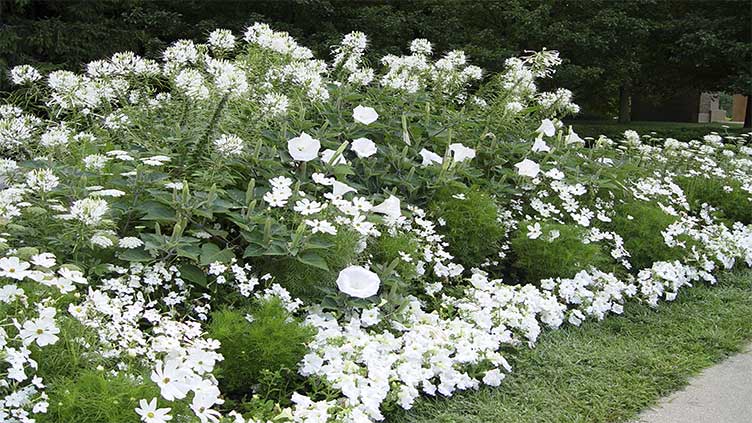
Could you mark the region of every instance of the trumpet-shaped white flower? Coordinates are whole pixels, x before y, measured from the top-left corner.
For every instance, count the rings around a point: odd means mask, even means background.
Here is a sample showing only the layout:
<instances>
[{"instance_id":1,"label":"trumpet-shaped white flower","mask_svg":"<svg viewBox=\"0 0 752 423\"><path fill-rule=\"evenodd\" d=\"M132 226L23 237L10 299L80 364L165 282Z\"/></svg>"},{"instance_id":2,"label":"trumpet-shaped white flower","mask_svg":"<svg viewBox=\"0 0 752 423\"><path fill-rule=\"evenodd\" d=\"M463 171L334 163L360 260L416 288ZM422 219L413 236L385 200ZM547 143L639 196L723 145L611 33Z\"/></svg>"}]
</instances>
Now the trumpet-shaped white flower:
<instances>
[{"instance_id":1,"label":"trumpet-shaped white flower","mask_svg":"<svg viewBox=\"0 0 752 423\"><path fill-rule=\"evenodd\" d=\"M454 161L459 163L473 158L476 156L476 152L474 149L467 147L460 143L453 143L449 145L449 149L452 155Z\"/></svg>"},{"instance_id":2,"label":"trumpet-shaped white flower","mask_svg":"<svg viewBox=\"0 0 752 423\"><path fill-rule=\"evenodd\" d=\"M524 160L514 165L515 166L519 175L534 178L539 174L540 168L539 164L535 162L528 159L524 159Z\"/></svg>"},{"instance_id":3,"label":"trumpet-shaped white flower","mask_svg":"<svg viewBox=\"0 0 752 423\"><path fill-rule=\"evenodd\" d=\"M400 200L396 197L390 194L390 197L380 204L372 208L371 211L378 213L383 214L393 219L398 218L401 214Z\"/></svg>"},{"instance_id":4,"label":"trumpet-shaped white flower","mask_svg":"<svg viewBox=\"0 0 752 423\"><path fill-rule=\"evenodd\" d=\"M375 109L371 107L366 107L359 105L353 109L353 116L354 120L358 122L363 124L368 125L376 121L379 116Z\"/></svg>"},{"instance_id":5,"label":"trumpet-shaped white flower","mask_svg":"<svg viewBox=\"0 0 752 423\"><path fill-rule=\"evenodd\" d=\"M358 266L349 266L340 272L336 282L340 291L353 297L360 298L367 298L377 294L380 286L380 281L379 276L364 267Z\"/></svg>"},{"instance_id":6,"label":"trumpet-shaped white flower","mask_svg":"<svg viewBox=\"0 0 752 423\"><path fill-rule=\"evenodd\" d=\"M300 136L288 140L288 151L293 160L298 161L307 162L317 158L321 145L319 140L313 138L303 131Z\"/></svg>"},{"instance_id":7,"label":"trumpet-shaped white flower","mask_svg":"<svg viewBox=\"0 0 752 423\"><path fill-rule=\"evenodd\" d=\"M428 150L424 148L419 152L422 158L422 166L427 166L433 164L439 164L439 165L443 163L443 158L437 154Z\"/></svg>"},{"instance_id":8,"label":"trumpet-shaped white flower","mask_svg":"<svg viewBox=\"0 0 752 423\"><path fill-rule=\"evenodd\" d=\"M551 150L550 148L543 139L542 137L537 137L539 138L536 138L534 143L531 149L534 152L548 152Z\"/></svg>"},{"instance_id":9,"label":"trumpet-shaped white flower","mask_svg":"<svg viewBox=\"0 0 752 423\"><path fill-rule=\"evenodd\" d=\"M556 133L556 127L553 122L549 119L543 119L540 126L537 128L536 132L541 135L545 135L549 137L553 137Z\"/></svg>"},{"instance_id":10,"label":"trumpet-shaped white flower","mask_svg":"<svg viewBox=\"0 0 752 423\"><path fill-rule=\"evenodd\" d=\"M359 158L366 158L371 156L377 153L376 144L371 140L367 138L359 138L352 141L351 150L354 151Z\"/></svg>"}]
</instances>

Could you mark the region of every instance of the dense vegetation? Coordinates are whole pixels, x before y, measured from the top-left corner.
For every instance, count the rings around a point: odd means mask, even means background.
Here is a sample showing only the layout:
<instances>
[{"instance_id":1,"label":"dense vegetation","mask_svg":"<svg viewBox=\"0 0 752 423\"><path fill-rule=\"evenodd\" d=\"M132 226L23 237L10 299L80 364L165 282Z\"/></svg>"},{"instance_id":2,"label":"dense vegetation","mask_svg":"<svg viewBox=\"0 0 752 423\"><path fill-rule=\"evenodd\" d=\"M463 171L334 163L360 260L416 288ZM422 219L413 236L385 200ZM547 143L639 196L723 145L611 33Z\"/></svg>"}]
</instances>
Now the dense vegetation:
<instances>
[{"instance_id":1,"label":"dense vegetation","mask_svg":"<svg viewBox=\"0 0 752 423\"><path fill-rule=\"evenodd\" d=\"M199 39L218 26L239 32L255 21L264 21L290 33L323 58L344 34L358 29L370 35L370 46L366 59L372 64L386 54L400 54L413 38L430 38L439 52L462 48L476 64L492 72L502 71L506 58L546 47L558 49L566 61L548 87L565 86L573 90L585 116L610 117L619 113L628 118L631 93L657 100L685 88L752 94L752 10L746 0L650 0L628 1L592 0L514 0L492 1L457 0L377 1L357 2L338 0L286 0L280 1L196 0L162 1L143 0L1 0L0 5L4 22L0 37L0 65L34 64L46 70L61 68L78 71L81 64L127 49L148 58L157 58L163 48L179 38Z\"/></svg>"},{"instance_id":2,"label":"dense vegetation","mask_svg":"<svg viewBox=\"0 0 752 423\"><path fill-rule=\"evenodd\" d=\"M127 51L87 63L81 73L59 70L48 73L24 64L9 71L14 88L0 107L0 226L0 420L12 422L234 422L363 423L382 420L398 408L411 409L420 396L450 396L459 391L499 385L512 370L508 360L518 350L534 346L542 332L622 313L633 303L655 308L695 284L715 284L717 270L752 265L752 159L751 134L711 133L693 140L662 139L628 130L615 139L602 136L586 141L561 120L580 111L569 89L541 89L563 63L557 51L544 50L506 59L502 71L492 74L471 63L463 50L440 52L426 39L411 40L406 53L369 61L367 35L353 31L332 47L330 62L321 59L286 33L255 22L241 36L226 29L211 30L204 42L179 40L165 48L157 61Z\"/></svg>"}]
</instances>

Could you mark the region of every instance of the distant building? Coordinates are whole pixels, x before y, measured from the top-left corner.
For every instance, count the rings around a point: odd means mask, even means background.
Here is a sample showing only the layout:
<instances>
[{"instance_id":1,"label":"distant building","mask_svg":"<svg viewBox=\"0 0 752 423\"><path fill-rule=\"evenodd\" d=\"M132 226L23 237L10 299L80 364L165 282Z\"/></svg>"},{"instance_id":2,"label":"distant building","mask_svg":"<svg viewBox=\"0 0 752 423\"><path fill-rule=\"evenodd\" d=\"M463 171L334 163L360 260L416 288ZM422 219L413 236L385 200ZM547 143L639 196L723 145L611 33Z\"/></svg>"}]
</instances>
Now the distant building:
<instances>
[{"instance_id":1,"label":"distant building","mask_svg":"<svg viewBox=\"0 0 752 423\"><path fill-rule=\"evenodd\" d=\"M732 121L737 122L744 122L746 111L747 97L742 95L734 95L733 98L732 117Z\"/></svg>"},{"instance_id":2,"label":"distant building","mask_svg":"<svg viewBox=\"0 0 752 423\"><path fill-rule=\"evenodd\" d=\"M720 108L719 97L718 93L704 93L697 89L685 89L668 98L664 98L658 101L647 96L634 95L632 99L632 120L641 121L664 121L704 123L711 122L726 122L726 111Z\"/></svg>"}]
</instances>

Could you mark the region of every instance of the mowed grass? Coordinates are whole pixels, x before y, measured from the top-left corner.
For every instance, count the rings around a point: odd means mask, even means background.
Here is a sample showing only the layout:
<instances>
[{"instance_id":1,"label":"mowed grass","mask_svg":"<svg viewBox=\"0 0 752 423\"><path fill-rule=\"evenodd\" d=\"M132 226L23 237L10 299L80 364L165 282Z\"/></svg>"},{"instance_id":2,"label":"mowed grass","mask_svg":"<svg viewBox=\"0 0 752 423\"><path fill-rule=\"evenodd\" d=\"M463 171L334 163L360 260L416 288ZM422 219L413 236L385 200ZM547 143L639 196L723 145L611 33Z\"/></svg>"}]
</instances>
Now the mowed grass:
<instances>
[{"instance_id":1,"label":"mowed grass","mask_svg":"<svg viewBox=\"0 0 752 423\"><path fill-rule=\"evenodd\" d=\"M622 316L611 316L600 322L589 322L578 328L572 327L544 333L534 349L524 349L506 354L515 369L498 388L486 388L446 398L420 400L412 410L394 412L386 421L401 423L433 422L438 423L490 422L620 422L632 420L640 410L654 404L660 398L686 385L690 377L744 347L752 338L752 271L744 270L721 275L718 286L699 285L685 290L674 303L663 303L656 309L638 304L628 304Z\"/></svg>"}]
</instances>

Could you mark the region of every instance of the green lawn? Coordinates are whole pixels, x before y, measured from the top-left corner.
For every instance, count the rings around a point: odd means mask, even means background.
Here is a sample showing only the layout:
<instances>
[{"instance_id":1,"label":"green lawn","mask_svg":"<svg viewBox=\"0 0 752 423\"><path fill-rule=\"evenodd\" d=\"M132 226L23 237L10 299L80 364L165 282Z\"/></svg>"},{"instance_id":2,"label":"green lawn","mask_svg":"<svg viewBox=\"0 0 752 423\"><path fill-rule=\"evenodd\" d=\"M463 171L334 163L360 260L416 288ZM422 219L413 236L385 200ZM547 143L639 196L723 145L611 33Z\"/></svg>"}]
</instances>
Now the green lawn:
<instances>
[{"instance_id":1,"label":"green lawn","mask_svg":"<svg viewBox=\"0 0 752 423\"><path fill-rule=\"evenodd\" d=\"M711 287L703 285L686 289L674 303L663 303L655 310L641 304L629 304L623 315L610 317L601 322L588 323L579 328L573 327L544 333L534 349L511 353L507 355L514 368L501 387L464 393L448 399L427 399L419 401L413 410L394 413L387 421L400 423L415 422L455 423L486 422L618 422L630 420L641 410L653 404L661 397L684 386L692 375L735 352L752 339L752 270L721 275L720 286Z\"/></svg>"},{"instance_id":2,"label":"green lawn","mask_svg":"<svg viewBox=\"0 0 752 423\"><path fill-rule=\"evenodd\" d=\"M628 123L619 123L615 121L597 121L575 120L564 123L573 126L574 130L582 137L588 136L597 137L602 134L612 138L618 138L625 130L630 129L636 130L640 135L655 133L655 136L664 138L669 137L675 138L681 141L687 141L691 139L698 139L711 132L723 134L737 135L743 132L752 132L752 129L743 129L740 123L703 123L635 121Z\"/></svg>"}]
</instances>

